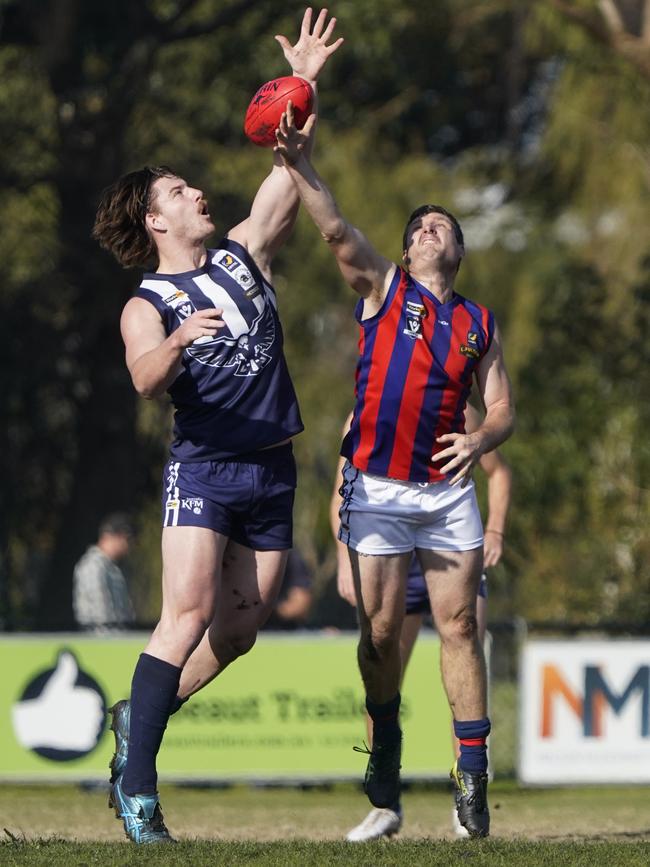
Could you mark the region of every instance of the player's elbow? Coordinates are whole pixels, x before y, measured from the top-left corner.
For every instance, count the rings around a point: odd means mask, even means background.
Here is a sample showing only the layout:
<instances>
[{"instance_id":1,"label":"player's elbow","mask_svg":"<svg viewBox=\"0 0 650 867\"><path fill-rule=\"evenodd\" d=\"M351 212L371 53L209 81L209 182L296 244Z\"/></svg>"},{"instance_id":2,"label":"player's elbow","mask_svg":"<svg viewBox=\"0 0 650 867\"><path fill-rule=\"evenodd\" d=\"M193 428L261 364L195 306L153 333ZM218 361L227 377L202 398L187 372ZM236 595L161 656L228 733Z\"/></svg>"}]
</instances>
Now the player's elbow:
<instances>
[{"instance_id":1,"label":"player's elbow","mask_svg":"<svg viewBox=\"0 0 650 867\"><path fill-rule=\"evenodd\" d=\"M149 381L144 377L133 376L132 379L134 387L139 396L147 400L152 400L160 395L161 390L157 388L155 384Z\"/></svg>"},{"instance_id":2,"label":"player's elbow","mask_svg":"<svg viewBox=\"0 0 650 867\"><path fill-rule=\"evenodd\" d=\"M339 218L340 219L332 220L321 228L321 235L325 241L330 246L336 246L344 240L346 235L347 225L343 219Z\"/></svg>"}]
</instances>

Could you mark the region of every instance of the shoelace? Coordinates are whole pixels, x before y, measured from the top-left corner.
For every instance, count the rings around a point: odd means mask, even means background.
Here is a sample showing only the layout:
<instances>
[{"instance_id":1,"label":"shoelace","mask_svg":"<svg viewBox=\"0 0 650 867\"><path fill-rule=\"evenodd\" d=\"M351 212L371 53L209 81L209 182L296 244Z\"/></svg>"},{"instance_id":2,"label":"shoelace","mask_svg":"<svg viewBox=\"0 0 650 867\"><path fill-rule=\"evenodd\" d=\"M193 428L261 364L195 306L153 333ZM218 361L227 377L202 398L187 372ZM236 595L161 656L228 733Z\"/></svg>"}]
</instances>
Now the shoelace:
<instances>
[{"instance_id":1,"label":"shoelace","mask_svg":"<svg viewBox=\"0 0 650 867\"><path fill-rule=\"evenodd\" d=\"M371 756L374 767L370 770L375 770L380 774L387 772L385 771L393 772L400 769L399 759L395 762L396 756L390 747L380 747L373 751L364 740L362 748L354 744L353 750L357 752Z\"/></svg>"}]
</instances>

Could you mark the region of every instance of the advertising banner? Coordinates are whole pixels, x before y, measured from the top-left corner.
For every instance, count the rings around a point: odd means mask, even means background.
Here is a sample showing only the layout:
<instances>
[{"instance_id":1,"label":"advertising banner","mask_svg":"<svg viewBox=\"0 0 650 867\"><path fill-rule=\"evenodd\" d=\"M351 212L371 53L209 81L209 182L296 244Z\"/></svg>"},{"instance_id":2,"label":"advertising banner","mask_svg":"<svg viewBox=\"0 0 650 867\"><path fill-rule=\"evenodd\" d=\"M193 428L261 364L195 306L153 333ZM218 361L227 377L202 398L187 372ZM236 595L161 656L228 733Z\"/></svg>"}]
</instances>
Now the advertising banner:
<instances>
[{"instance_id":1,"label":"advertising banner","mask_svg":"<svg viewBox=\"0 0 650 867\"><path fill-rule=\"evenodd\" d=\"M568 641L531 641L524 647L520 676L520 704L519 777L522 782L533 784L578 783L650 783L650 640L612 640L590 641Z\"/></svg>"},{"instance_id":2,"label":"advertising banner","mask_svg":"<svg viewBox=\"0 0 650 867\"><path fill-rule=\"evenodd\" d=\"M233 664L170 719L158 763L161 781L298 780L362 779L367 759L351 749L367 740L363 710L363 691L356 663L356 635L262 634L251 652ZM0 665L3 687L0 699L0 780L96 780L108 778L108 764L113 751L113 735L108 729L106 708L128 695L133 668L148 636L132 634L102 638L79 634L38 636L29 635L0 638ZM424 632L415 648L403 694L404 778L446 778L452 761L449 711L439 673L439 643L433 632Z\"/></svg>"}]
</instances>

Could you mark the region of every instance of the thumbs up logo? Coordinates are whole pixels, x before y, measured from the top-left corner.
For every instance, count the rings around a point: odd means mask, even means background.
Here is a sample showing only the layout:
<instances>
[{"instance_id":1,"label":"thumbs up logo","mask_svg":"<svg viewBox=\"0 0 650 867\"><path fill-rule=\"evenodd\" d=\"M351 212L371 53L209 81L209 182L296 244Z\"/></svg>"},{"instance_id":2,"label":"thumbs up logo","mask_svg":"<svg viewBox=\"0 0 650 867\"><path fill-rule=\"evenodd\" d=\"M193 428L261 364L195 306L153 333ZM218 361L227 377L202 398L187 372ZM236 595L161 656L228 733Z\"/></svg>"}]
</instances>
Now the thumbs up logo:
<instances>
[{"instance_id":1,"label":"thumbs up logo","mask_svg":"<svg viewBox=\"0 0 650 867\"><path fill-rule=\"evenodd\" d=\"M40 673L27 685L23 693L12 709L12 719L15 736L21 745L43 757L55 761L68 761L83 757L95 749L102 735L106 716L106 700L102 689L94 679L80 669L77 659L71 650L63 649L59 652L55 667Z\"/></svg>"}]
</instances>

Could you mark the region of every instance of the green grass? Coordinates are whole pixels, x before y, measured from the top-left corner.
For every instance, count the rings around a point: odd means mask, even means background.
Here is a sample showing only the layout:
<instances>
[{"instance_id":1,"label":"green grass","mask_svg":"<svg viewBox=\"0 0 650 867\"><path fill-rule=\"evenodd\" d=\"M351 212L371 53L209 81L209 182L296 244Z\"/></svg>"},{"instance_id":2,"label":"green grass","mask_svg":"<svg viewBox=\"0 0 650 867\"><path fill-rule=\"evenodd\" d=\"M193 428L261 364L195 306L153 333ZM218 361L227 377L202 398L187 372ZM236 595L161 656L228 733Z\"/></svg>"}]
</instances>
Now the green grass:
<instances>
[{"instance_id":1,"label":"green grass","mask_svg":"<svg viewBox=\"0 0 650 867\"><path fill-rule=\"evenodd\" d=\"M650 795L645 787L520 790L514 783L497 781L491 788L492 838L484 841L456 841L450 831L451 797L445 788L413 787L404 794L405 825L397 841L352 845L341 842L346 831L364 817L368 804L359 788L347 785L308 790L239 787L217 790L162 786L161 798L168 826L180 842L175 846L140 849L126 842L120 824L106 806L106 790L85 791L72 786L38 787L3 786L0 790L0 865L128 865L132 864L199 865L274 865L280 867L311 865L397 865L459 864L482 865L571 865L645 867L650 863Z\"/></svg>"},{"instance_id":2,"label":"green grass","mask_svg":"<svg viewBox=\"0 0 650 867\"><path fill-rule=\"evenodd\" d=\"M40 864L57 865L120 865L159 864L182 867L190 865L263 865L267 867L288 867L292 865L336 865L342 867L401 867L405 865L449 865L455 863L496 867L500 865L566 865L570 867L592 867L622 865L629 867L647 867L650 855L648 844L595 842L585 843L536 843L520 841L447 841L413 841L354 845L342 843L301 841L264 843L247 841L238 843L210 842L181 843L173 847L138 849L127 844L77 844L55 841L27 844L0 845L0 862L4 865L25 865Z\"/></svg>"}]
</instances>

